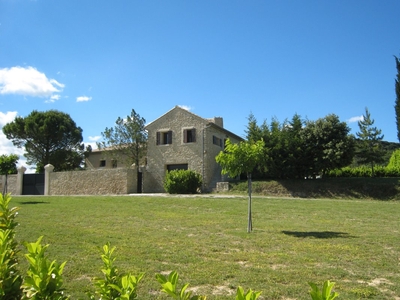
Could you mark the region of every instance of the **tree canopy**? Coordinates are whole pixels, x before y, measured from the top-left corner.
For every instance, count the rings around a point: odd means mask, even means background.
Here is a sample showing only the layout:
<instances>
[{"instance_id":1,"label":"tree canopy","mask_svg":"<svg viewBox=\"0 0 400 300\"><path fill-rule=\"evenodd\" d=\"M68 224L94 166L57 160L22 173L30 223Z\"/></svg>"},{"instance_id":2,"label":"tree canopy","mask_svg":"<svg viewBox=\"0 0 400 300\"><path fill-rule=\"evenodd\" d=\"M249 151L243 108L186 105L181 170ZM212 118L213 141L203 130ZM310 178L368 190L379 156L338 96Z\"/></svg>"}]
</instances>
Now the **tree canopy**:
<instances>
[{"instance_id":1,"label":"tree canopy","mask_svg":"<svg viewBox=\"0 0 400 300\"><path fill-rule=\"evenodd\" d=\"M305 153L306 165L308 168L306 175L309 176L314 176L318 174L323 175L328 171L336 168L340 168L348 165L351 163L354 156L354 137L349 135L350 129L345 122L340 122L339 117L333 113L323 118L321 118L316 121L308 121L302 132L303 145Z\"/></svg>"},{"instance_id":2,"label":"tree canopy","mask_svg":"<svg viewBox=\"0 0 400 300\"><path fill-rule=\"evenodd\" d=\"M78 127L68 114L55 110L41 112L34 110L26 117L17 117L13 122L6 124L3 128L3 132L8 139L12 141L14 145L20 148L25 148L25 155L28 164L36 165L38 173L44 170L44 166L50 163L54 166L56 171L72 170L80 167L84 158L84 148L82 134L82 129Z\"/></svg>"},{"instance_id":3,"label":"tree canopy","mask_svg":"<svg viewBox=\"0 0 400 300\"><path fill-rule=\"evenodd\" d=\"M271 178L302 178L319 175L322 175L331 169L338 168L350 164L354 155L354 137L349 134L350 129L345 122L340 122L339 118L334 114L321 118L316 121L305 121L296 113L291 120L285 120L282 124L274 117L269 125L264 121L261 126L258 126L255 118L252 113L248 119L249 121L246 132L248 141L254 141L258 139L263 139L268 155L263 158L261 163L257 167L257 176Z\"/></svg>"},{"instance_id":4,"label":"tree canopy","mask_svg":"<svg viewBox=\"0 0 400 300\"><path fill-rule=\"evenodd\" d=\"M98 148L106 150L105 154L121 162L127 166L131 166L134 162L138 166L141 160L145 156L147 149L147 141L148 137L145 128L146 121L132 108L131 114L124 119L120 117L116 120L114 127L106 128L101 134L104 141L97 143Z\"/></svg>"}]
</instances>

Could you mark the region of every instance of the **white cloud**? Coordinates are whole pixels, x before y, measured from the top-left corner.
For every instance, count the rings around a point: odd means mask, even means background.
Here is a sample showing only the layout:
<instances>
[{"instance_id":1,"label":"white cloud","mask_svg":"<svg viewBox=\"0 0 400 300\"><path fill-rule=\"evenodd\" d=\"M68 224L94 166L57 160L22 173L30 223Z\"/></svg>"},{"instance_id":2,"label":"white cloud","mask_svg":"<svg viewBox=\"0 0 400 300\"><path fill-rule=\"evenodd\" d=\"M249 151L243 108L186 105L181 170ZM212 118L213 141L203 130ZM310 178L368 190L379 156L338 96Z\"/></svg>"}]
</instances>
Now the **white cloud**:
<instances>
[{"instance_id":1,"label":"white cloud","mask_svg":"<svg viewBox=\"0 0 400 300\"><path fill-rule=\"evenodd\" d=\"M178 105L179 107L188 111L191 111L193 108L189 106L183 105Z\"/></svg>"},{"instance_id":2,"label":"white cloud","mask_svg":"<svg viewBox=\"0 0 400 300\"><path fill-rule=\"evenodd\" d=\"M0 112L0 128L1 128L8 123L12 122L15 118L17 115L17 111L12 111L14 112L5 112L7 113Z\"/></svg>"},{"instance_id":3,"label":"white cloud","mask_svg":"<svg viewBox=\"0 0 400 300\"><path fill-rule=\"evenodd\" d=\"M86 102L91 100L93 98L91 97L84 96L80 96L76 98L76 101L79 102Z\"/></svg>"},{"instance_id":4,"label":"white cloud","mask_svg":"<svg viewBox=\"0 0 400 300\"><path fill-rule=\"evenodd\" d=\"M12 142L6 138L6 137L2 131L3 126L13 121L17 115L16 111L12 112L5 112L7 113L0 112L0 155L6 155L15 154L19 156L18 165L17 163L17 167L24 166L28 169L25 173L31 173L35 171L34 167L30 166L26 163L26 159L24 156L24 151L22 148L18 148L14 146Z\"/></svg>"},{"instance_id":5,"label":"white cloud","mask_svg":"<svg viewBox=\"0 0 400 300\"><path fill-rule=\"evenodd\" d=\"M355 123L359 121L362 121L363 120L363 116L361 116L363 115L359 116L352 117L346 121L349 123Z\"/></svg>"},{"instance_id":6,"label":"white cloud","mask_svg":"<svg viewBox=\"0 0 400 300\"><path fill-rule=\"evenodd\" d=\"M101 136L89 136L88 139L89 137L89 141L94 142L95 142L101 139Z\"/></svg>"},{"instance_id":7,"label":"white cloud","mask_svg":"<svg viewBox=\"0 0 400 300\"><path fill-rule=\"evenodd\" d=\"M0 94L15 94L27 96L38 97L51 97L55 93L61 92L65 85L59 82L54 79L49 79L45 74L40 72L36 69L32 67L27 67L25 68L17 66L18 67L6 68L0 69Z\"/></svg>"},{"instance_id":8,"label":"white cloud","mask_svg":"<svg viewBox=\"0 0 400 300\"><path fill-rule=\"evenodd\" d=\"M61 97L60 95L56 94L53 95L49 98L51 99L46 100L45 103L54 103L54 102L59 100Z\"/></svg>"}]
</instances>

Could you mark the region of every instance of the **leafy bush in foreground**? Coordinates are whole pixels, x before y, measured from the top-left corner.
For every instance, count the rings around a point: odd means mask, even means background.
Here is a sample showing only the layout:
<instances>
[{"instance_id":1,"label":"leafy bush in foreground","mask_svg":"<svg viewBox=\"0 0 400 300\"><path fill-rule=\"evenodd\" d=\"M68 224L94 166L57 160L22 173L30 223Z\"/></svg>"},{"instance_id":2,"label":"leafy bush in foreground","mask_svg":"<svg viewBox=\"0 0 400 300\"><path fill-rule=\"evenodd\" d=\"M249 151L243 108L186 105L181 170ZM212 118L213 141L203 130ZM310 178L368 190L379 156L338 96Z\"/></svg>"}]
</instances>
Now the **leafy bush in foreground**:
<instances>
[{"instance_id":1,"label":"leafy bush in foreground","mask_svg":"<svg viewBox=\"0 0 400 300\"><path fill-rule=\"evenodd\" d=\"M25 277L21 276L17 268L18 263L16 256L15 228L18 224L15 220L18 208L8 208L11 198L9 194L5 195L0 193L0 299L15 300L66 300L70 297L64 294L62 273L66 262L58 264L55 260L51 261L46 257L45 252L49 245L42 246L40 236L35 243L24 243L29 254L24 254L30 264ZM137 286L144 274L140 274L136 277L129 273L125 275L119 273L118 269L114 265L115 258L113 254L115 249L109 243L103 246L103 252L101 256L103 263L102 273L104 277L95 279L94 284L97 288L95 292L101 300L131 300L138 299ZM174 271L167 276L156 274L156 279L160 283L162 292L166 293L169 297L179 300L206 300L206 296L192 295L192 291L187 291L189 283L184 284L182 288L178 290L178 273ZM334 284L326 280L321 292L314 283L309 283L311 287L310 295L313 300L333 300L339 295L331 290ZM246 293L240 285L237 289L235 300L257 300L262 292L249 290ZM96 295L88 294L89 300L96 300Z\"/></svg>"},{"instance_id":2,"label":"leafy bush in foreground","mask_svg":"<svg viewBox=\"0 0 400 300\"><path fill-rule=\"evenodd\" d=\"M201 188L202 182L201 175L192 170L174 170L167 172L164 182L164 187L165 191L171 194L195 194Z\"/></svg>"}]
</instances>

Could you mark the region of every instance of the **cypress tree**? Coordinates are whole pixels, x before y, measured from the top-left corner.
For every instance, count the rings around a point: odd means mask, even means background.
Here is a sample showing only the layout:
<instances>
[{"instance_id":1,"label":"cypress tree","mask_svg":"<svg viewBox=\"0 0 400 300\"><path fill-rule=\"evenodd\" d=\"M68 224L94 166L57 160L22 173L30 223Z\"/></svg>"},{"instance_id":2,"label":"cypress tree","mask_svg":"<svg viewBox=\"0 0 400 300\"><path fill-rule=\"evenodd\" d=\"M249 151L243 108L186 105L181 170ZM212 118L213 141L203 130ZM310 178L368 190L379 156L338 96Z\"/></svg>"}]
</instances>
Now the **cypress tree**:
<instances>
[{"instance_id":1,"label":"cypress tree","mask_svg":"<svg viewBox=\"0 0 400 300\"><path fill-rule=\"evenodd\" d=\"M397 75L395 81L395 90L396 94L395 107L396 119L397 131L397 135L399 142L400 140L400 60L399 58L395 56L396 65L397 71Z\"/></svg>"}]
</instances>

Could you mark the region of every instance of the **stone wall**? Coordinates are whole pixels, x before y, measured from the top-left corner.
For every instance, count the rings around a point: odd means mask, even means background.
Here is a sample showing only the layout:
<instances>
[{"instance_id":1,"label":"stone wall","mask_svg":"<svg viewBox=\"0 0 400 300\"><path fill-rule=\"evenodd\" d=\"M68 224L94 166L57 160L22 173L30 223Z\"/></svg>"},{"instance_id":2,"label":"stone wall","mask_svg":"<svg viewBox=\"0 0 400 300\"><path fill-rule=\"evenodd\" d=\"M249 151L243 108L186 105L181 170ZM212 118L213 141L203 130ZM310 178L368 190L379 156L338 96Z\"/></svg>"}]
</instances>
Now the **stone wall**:
<instances>
[{"instance_id":1,"label":"stone wall","mask_svg":"<svg viewBox=\"0 0 400 300\"><path fill-rule=\"evenodd\" d=\"M17 175L15 174L11 174L13 175L8 175L7 180L7 193L11 193L11 195L16 195L17 191ZM0 192L4 191L3 190L3 184L5 181L6 176L4 175L1 176Z\"/></svg>"},{"instance_id":2,"label":"stone wall","mask_svg":"<svg viewBox=\"0 0 400 300\"><path fill-rule=\"evenodd\" d=\"M137 192L137 173L136 168L132 168L128 169L124 168L118 168L114 169L103 169L79 171L61 172L49 172L49 186L48 195L96 195L119 194L128 194Z\"/></svg>"}]
</instances>

